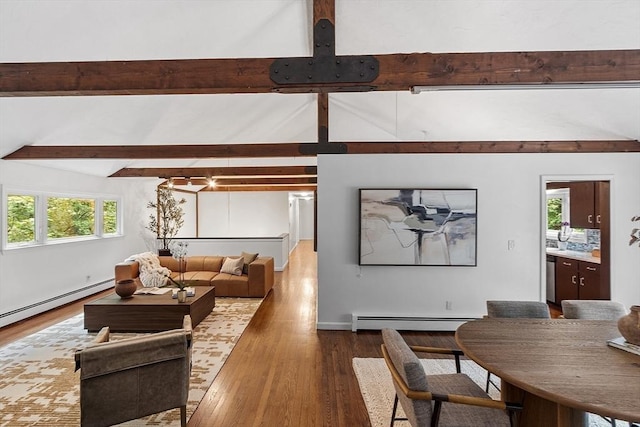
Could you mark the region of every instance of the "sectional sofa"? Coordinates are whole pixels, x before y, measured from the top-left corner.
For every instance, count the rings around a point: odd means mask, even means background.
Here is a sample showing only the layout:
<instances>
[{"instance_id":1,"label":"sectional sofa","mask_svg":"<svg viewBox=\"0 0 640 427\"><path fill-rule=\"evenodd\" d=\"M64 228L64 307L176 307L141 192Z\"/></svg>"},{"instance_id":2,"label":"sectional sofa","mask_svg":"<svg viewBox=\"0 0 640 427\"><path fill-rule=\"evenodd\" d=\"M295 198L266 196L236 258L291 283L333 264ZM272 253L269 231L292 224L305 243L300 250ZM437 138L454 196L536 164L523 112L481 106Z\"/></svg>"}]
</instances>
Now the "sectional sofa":
<instances>
[{"instance_id":1,"label":"sectional sofa","mask_svg":"<svg viewBox=\"0 0 640 427\"><path fill-rule=\"evenodd\" d=\"M273 287L274 281L274 261L272 257L257 257L234 274L221 271L224 263L229 258L236 260L239 256L232 257L224 256L187 256L181 266L179 261L170 256L158 256L160 265L170 270L172 279L179 280L182 273L182 279L190 286L216 286L216 296L241 297L265 297ZM141 287L140 277L140 265L138 261L125 261L115 265L115 280L130 279L135 279Z\"/></svg>"}]
</instances>

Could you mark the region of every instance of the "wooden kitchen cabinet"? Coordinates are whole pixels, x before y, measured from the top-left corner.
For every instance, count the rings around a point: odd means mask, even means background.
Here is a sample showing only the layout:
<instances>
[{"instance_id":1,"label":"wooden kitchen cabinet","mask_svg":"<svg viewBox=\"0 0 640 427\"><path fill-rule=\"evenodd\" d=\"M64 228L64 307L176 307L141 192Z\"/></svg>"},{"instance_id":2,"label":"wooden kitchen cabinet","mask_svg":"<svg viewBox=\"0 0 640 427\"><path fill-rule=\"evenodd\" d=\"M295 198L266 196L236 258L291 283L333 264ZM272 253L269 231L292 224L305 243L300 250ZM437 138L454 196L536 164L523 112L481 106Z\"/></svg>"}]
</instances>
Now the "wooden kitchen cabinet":
<instances>
[{"instance_id":1,"label":"wooden kitchen cabinet","mask_svg":"<svg viewBox=\"0 0 640 427\"><path fill-rule=\"evenodd\" d=\"M600 274L600 264L560 257L557 257L556 264L556 303L561 305L561 301L567 299L610 299L608 287L601 279Z\"/></svg>"},{"instance_id":2,"label":"wooden kitchen cabinet","mask_svg":"<svg viewBox=\"0 0 640 427\"><path fill-rule=\"evenodd\" d=\"M583 228L594 229L601 228L601 224L608 223L609 201L609 181L577 181L569 183L570 195L570 223L572 228Z\"/></svg>"}]
</instances>

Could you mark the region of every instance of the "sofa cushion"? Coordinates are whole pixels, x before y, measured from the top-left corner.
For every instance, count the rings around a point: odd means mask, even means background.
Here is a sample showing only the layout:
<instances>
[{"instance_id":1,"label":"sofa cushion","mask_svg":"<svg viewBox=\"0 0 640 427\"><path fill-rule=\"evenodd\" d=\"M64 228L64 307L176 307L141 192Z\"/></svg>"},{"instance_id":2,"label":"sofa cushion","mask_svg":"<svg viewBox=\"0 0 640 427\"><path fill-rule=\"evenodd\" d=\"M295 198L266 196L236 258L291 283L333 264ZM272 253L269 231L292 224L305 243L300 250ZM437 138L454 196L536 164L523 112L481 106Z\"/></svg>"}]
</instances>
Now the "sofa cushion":
<instances>
[{"instance_id":1,"label":"sofa cushion","mask_svg":"<svg viewBox=\"0 0 640 427\"><path fill-rule=\"evenodd\" d=\"M224 257L220 256L190 256L185 258L186 262L186 271L210 271L219 272L221 268Z\"/></svg>"},{"instance_id":2,"label":"sofa cushion","mask_svg":"<svg viewBox=\"0 0 640 427\"><path fill-rule=\"evenodd\" d=\"M211 284L216 287L216 295L222 295L232 297L248 296L248 277L244 275L240 276L224 273L220 273L213 278Z\"/></svg>"},{"instance_id":3,"label":"sofa cushion","mask_svg":"<svg viewBox=\"0 0 640 427\"><path fill-rule=\"evenodd\" d=\"M168 268L171 272L177 272L181 271L180 265L178 260L170 256L161 256L159 257L160 261L160 264L164 267Z\"/></svg>"},{"instance_id":4,"label":"sofa cushion","mask_svg":"<svg viewBox=\"0 0 640 427\"><path fill-rule=\"evenodd\" d=\"M241 256L244 260L244 263L242 273L244 274L248 274L248 272L249 264L252 262L258 257L258 253L247 253L243 251L241 255Z\"/></svg>"},{"instance_id":5,"label":"sofa cushion","mask_svg":"<svg viewBox=\"0 0 640 427\"><path fill-rule=\"evenodd\" d=\"M244 263L244 258L240 257L236 258L227 257L224 262L220 271L222 273L227 273L232 274L238 276L242 275L242 270Z\"/></svg>"},{"instance_id":6,"label":"sofa cushion","mask_svg":"<svg viewBox=\"0 0 640 427\"><path fill-rule=\"evenodd\" d=\"M219 274L218 272L206 271L187 271L182 274L183 280L190 286L211 286L211 282L215 276ZM179 279L180 275L175 273L171 275L175 280ZM179 278L175 279L174 274Z\"/></svg>"}]
</instances>

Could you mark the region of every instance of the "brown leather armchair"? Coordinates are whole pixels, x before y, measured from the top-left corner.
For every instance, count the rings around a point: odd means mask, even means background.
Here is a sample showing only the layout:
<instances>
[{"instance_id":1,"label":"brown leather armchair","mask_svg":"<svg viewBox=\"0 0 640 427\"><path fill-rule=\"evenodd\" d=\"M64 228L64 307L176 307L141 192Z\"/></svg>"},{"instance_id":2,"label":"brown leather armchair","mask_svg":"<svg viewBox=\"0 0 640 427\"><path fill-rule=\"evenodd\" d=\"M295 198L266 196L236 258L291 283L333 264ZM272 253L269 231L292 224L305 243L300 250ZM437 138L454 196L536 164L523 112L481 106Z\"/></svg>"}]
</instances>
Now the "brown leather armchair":
<instances>
[{"instance_id":1,"label":"brown leather armchair","mask_svg":"<svg viewBox=\"0 0 640 427\"><path fill-rule=\"evenodd\" d=\"M181 426L186 426L186 407L188 396L191 365L191 346L192 334L191 319L188 315L184 317L183 328L109 342L109 328L105 327L98 334L95 340L85 348L75 352L76 370L81 369L80 380L80 409L82 426L109 426L175 408L180 408Z\"/></svg>"}]
</instances>

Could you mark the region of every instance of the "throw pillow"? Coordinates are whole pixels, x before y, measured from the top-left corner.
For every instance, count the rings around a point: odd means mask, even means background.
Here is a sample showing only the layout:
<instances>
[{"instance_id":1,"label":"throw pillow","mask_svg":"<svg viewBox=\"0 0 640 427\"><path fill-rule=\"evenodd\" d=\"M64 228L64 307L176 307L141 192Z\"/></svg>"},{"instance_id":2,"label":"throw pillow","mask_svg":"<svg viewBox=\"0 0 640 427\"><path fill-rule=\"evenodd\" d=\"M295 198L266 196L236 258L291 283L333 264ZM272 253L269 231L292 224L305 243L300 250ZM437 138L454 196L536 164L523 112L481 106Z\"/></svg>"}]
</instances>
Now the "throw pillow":
<instances>
[{"instance_id":1,"label":"throw pillow","mask_svg":"<svg viewBox=\"0 0 640 427\"><path fill-rule=\"evenodd\" d=\"M231 258L227 257L222 265L221 272L239 276L242 275L242 270L244 262L244 258L240 257L241 258Z\"/></svg>"},{"instance_id":2,"label":"throw pillow","mask_svg":"<svg viewBox=\"0 0 640 427\"><path fill-rule=\"evenodd\" d=\"M254 253L247 253L243 251L241 255L244 259L244 263L242 273L246 275L248 274L248 272L249 264L255 260L258 256L258 253L252 254Z\"/></svg>"}]
</instances>

